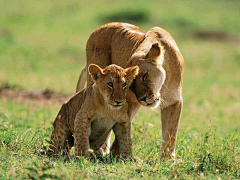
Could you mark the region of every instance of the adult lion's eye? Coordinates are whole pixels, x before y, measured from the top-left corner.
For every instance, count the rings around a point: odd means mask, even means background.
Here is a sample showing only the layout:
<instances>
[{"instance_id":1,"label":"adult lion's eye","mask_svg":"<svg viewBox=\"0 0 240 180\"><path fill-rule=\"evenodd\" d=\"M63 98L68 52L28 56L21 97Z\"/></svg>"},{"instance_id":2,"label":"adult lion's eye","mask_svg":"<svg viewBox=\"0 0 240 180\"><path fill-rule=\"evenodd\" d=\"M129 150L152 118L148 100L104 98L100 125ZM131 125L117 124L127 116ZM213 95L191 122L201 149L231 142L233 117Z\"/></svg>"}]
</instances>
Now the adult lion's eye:
<instances>
[{"instance_id":1,"label":"adult lion's eye","mask_svg":"<svg viewBox=\"0 0 240 180\"><path fill-rule=\"evenodd\" d=\"M125 87L126 89L127 84L125 83L122 85L124 89Z\"/></svg>"},{"instance_id":2,"label":"adult lion's eye","mask_svg":"<svg viewBox=\"0 0 240 180\"><path fill-rule=\"evenodd\" d=\"M107 84L109 88L113 88L113 84L114 83L111 82L107 83Z\"/></svg>"},{"instance_id":3,"label":"adult lion's eye","mask_svg":"<svg viewBox=\"0 0 240 180\"><path fill-rule=\"evenodd\" d=\"M145 73L142 78L142 81L145 81L148 75L148 73Z\"/></svg>"}]
</instances>

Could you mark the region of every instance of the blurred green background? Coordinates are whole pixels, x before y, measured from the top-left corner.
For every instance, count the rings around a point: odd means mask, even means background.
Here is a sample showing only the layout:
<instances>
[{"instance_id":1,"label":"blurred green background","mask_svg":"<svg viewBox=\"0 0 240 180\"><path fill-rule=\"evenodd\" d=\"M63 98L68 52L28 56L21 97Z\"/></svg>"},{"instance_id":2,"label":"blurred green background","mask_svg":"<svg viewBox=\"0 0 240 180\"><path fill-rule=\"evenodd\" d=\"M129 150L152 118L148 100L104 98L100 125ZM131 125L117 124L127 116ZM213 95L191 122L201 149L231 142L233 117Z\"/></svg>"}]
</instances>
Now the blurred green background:
<instances>
[{"instance_id":1,"label":"blurred green background","mask_svg":"<svg viewBox=\"0 0 240 180\"><path fill-rule=\"evenodd\" d=\"M185 76L191 76L190 79L196 79L205 77L209 75L208 73L217 75L220 71L228 73L231 67L232 74L236 73L239 67L239 35L240 30L239 15L239 8L240 2L237 0L228 1L224 0L178 1L121 1L113 1L115 0L102 1L80 0L82 1L64 0L27 0L21 1L5 0L1 0L0 15L0 82L8 82L11 84L18 84L25 88L49 88L58 91L70 93L74 91L78 76L81 68L85 63L85 48L86 42L91 33L99 26L105 23L115 21L121 21L134 24L145 30L149 30L152 27L159 26L169 31L177 42L180 49L186 61ZM209 33L207 32L219 33L223 33L223 37L216 40L201 38L201 33ZM231 78L227 75L222 77L227 81ZM203 83L208 83L210 78Z\"/></svg>"},{"instance_id":2,"label":"blurred green background","mask_svg":"<svg viewBox=\"0 0 240 180\"><path fill-rule=\"evenodd\" d=\"M233 139L239 137L240 125L240 27L239 19L240 15L240 0L187 0L179 1L151 0L147 1L141 0L128 1L124 0L115 1L111 0L102 1L98 0L40 0L0 0L0 85L7 83L11 86L17 85L24 89L48 89L67 94L74 94L79 74L86 61L85 48L88 37L98 27L108 22L119 21L131 23L147 31L154 26L158 26L170 32L177 43L185 61L183 88L184 105L179 134L177 153L183 158L190 160L185 163L200 162L195 159L196 145L202 134L209 131L209 125L218 139L226 138L231 134ZM14 128L1 135L3 142L15 142L11 134L17 130L20 134L30 128L47 130L43 137L49 137L51 130L51 124L61 105L46 106L19 103L6 99L0 99L0 113L2 122L9 122L14 124ZM134 151L138 157L142 158L144 162L150 157L146 155L153 153L157 156L159 147L161 143L160 137L161 131L160 115L158 111L150 113L150 108L141 108L138 118L134 123L133 137ZM227 155L231 159L228 151L215 148L216 152L222 152L228 154L215 159L221 159L225 160ZM3 161L2 169L8 169L13 166ZM212 145L224 147L225 142L219 140L219 144ZM120 170L117 167L116 171L125 172L124 168ZM154 128L148 127L147 122L152 124ZM188 153L192 147L192 151L191 158ZM236 154L239 160L239 149ZM189 173L187 169L182 173ZM34 161L39 162L36 156ZM26 160L31 162L31 157ZM34 152L35 146L31 146ZM60 167L56 167L57 173ZM240 144L236 141L236 146ZM228 172L223 169L223 173ZM195 168L194 164L190 167Z\"/></svg>"}]
</instances>

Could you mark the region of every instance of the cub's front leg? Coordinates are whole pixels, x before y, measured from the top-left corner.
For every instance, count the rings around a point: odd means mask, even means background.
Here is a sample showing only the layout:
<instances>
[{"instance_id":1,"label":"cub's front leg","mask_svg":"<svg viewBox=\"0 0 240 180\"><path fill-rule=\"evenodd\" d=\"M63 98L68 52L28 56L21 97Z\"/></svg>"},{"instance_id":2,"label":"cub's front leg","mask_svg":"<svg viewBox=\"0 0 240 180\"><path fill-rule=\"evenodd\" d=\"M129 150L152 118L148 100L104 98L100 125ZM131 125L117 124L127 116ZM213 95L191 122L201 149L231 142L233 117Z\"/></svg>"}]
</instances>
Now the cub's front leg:
<instances>
[{"instance_id":1,"label":"cub's front leg","mask_svg":"<svg viewBox=\"0 0 240 180\"><path fill-rule=\"evenodd\" d=\"M77 113L74 124L74 137L75 155L78 156L86 156L88 151L90 148L89 142L90 128L90 118L88 118L88 114L81 110Z\"/></svg>"},{"instance_id":2,"label":"cub's front leg","mask_svg":"<svg viewBox=\"0 0 240 180\"><path fill-rule=\"evenodd\" d=\"M113 156L117 156L125 158L131 157L132 155L132 150L131 133L131 122L125 122L123 123L116 123L113 128L113 130L115 134L115 140L117 143L117 149L116 153L117 154L113 153Z\"/></svg>"}]
</instances>

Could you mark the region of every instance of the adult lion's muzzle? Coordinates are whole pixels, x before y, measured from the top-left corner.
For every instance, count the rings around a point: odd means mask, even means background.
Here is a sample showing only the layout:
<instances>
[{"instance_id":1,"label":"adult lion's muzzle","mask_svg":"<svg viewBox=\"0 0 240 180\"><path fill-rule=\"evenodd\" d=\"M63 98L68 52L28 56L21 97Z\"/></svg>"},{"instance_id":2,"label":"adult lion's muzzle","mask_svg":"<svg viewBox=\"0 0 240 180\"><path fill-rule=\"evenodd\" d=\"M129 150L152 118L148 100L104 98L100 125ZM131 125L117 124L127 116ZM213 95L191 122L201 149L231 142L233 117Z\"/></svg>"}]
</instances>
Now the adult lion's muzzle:
<instances>
[{"instance_id":1,"label":"adult lion's muzzle","mask_svg":"<svg viewBox=\"0 0 240 180\"><path fill-rule=\"evenodd\" d=\"M145 96L139 100L140 104L146 106L154 108L157 108L159 106L160 102L160 97L156 97L152 95L153 96L146 96L148 95Z\"/></svg>"}]
</instances>

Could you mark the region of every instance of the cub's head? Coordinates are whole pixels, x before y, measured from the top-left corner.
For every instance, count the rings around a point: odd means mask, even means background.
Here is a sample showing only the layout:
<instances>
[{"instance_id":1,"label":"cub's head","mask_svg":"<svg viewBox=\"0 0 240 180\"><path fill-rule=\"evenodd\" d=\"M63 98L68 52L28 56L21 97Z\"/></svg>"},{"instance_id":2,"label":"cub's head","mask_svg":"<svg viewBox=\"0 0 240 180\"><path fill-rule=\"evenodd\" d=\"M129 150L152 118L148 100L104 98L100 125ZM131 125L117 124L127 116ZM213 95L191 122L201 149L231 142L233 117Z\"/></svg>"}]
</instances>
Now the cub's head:
<instances>
[{"instance_id":1,"label":"cub's head","mask_svg":"<svg viewBox=\"0 0 240 180\"><path fill-rule=\"evenodd\" d=\"M163 51L158 42L153 44L150 44L150 47L145 48L144 51L141 51L134 54L130 59L131 65L138 65L139 67L139 73L137 77L135 79L131 87L131 88L135 93L138 100L142 105L154 108L158 107L160 103L161 98L160 95L160 91L166 77L166 75L165 71L162 66Z\"/></svg>"},{"instance_id":2,"label":"cub's head","mask_svg":"<svg viewBox=\"0 0 240 180\"><path fill-rule=\"evenodd\" d=\"M116 109L121 109L122 105L126 102L126 96L127 90L133 81L133 80L138 73L138 66L135 66L124 69L119 66L115 65L110 65L103 69L99 67L100 66L94 64L90 64L88 70L92 78L100 92L104 98L104 99L111 109L118 110Z\"/></svg>"}]
</instances>

